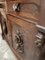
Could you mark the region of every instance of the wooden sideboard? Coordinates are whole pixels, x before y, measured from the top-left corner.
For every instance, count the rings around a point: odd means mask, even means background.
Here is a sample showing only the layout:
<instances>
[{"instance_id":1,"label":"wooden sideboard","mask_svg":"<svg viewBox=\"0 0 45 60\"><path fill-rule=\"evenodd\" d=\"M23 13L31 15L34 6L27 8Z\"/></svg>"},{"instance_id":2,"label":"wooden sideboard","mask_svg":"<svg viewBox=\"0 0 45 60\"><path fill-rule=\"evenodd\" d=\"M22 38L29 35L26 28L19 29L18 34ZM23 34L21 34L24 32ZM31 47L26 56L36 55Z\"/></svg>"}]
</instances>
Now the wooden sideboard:
<instances>
[{"instance_id":1,"label":"wooden sideboard","mask_svg":"<svg viewBox=\"0 0 45 60\"><path fill-rule=\"evenodd\" d=\"M7 18L5 21L6 21L6 29L3 29L6 30L6 34L5 31L4 31L4 35L6 40L13 51L16 56L17 56L18 60L41 60L42 52L44 49L43 47L45 46L45 27L42 28L42 26L41 27L39 26L41 25L43 25L43 21L42 24L41 23L41 19L40 15L41 13L40 8L41 10L40 5L41 7L41 1L39 0L26 0L28 1L24 0L12 0L14 1L11 0L7 1L7 16L6 14ZM38 24L39 24L41 24L39 25ZM43 60L43 57L42 58Z\"/></svg>"}]
</instances>

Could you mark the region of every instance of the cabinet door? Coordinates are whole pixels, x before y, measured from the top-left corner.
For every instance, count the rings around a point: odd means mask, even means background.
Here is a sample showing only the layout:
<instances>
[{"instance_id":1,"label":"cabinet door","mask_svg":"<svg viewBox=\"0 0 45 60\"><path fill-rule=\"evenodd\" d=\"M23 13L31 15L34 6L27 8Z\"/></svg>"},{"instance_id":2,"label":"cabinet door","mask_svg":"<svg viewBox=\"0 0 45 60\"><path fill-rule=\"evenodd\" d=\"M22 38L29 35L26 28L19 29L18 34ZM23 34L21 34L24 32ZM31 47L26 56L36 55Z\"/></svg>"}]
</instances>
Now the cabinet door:
<instances>
[{"instance_id":1,"label":"cabinet door","mask_svg":"<svg viewBox=\"0 0 45 60\"><path fill-rule=\"evenodd\" d=\"M30 27L28 28L28 27L27 28L25 23L25 27L23 27L22 26L15 23L15 24L13 23L13 29L12 30L13 47L17 53L23 58L23 60L30 60L31 59L31 60L38 60L38 56L40 55L38 54L38 49L36 48L35 41L36 41L36 34L37 34L37 30L36 27L33 24L30 23L30 25L29 25ZM26 28L25 27L26 27Z\"/></svg>"}]
</instances>

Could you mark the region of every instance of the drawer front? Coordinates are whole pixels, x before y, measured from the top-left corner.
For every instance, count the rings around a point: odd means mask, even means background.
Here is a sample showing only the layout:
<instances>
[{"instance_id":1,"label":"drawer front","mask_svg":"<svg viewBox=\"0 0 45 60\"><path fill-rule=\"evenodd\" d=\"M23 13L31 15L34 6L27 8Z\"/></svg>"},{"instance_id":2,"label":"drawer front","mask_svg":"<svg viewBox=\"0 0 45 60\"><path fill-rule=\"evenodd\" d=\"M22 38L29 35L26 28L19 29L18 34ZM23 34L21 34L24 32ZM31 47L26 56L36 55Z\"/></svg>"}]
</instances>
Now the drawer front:
<instances>
[{"instance_id":1,"label":"drawer front","mask_svg":"<svg viewBox=\"0 0 45 60\"><path fill-rule=\"evenodd\" d=\"M8 13L9 12L17 12L15 13L20 12L25 12L29 14L29 13L35 16L39 14L40 8L40 0L28 0L26 1L24 0L24 2L15 1L11 2L13 1L7 2ZM20 3L20 4L19 5L19 3Z\"/></svg>"}]
</instances>

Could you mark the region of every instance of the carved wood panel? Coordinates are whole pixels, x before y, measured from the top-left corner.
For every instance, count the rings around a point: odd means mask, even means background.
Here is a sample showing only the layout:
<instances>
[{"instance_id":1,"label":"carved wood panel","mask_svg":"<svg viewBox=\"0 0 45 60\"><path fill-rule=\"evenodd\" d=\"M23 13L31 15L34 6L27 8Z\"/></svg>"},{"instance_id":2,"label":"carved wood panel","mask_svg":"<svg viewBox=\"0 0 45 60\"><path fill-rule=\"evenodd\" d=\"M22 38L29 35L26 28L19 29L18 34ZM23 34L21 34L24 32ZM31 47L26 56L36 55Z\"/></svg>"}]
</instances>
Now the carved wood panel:
<instances>
[{"instance_id":1,"label":"carved wood panel","mask_svg":"<svg viewBox=\"0 0 45 60\"><path fill-rule=\"evenodd\" d=\"M22 21L19 20L19 23L18 20L16 21L16 19L15 19L15 22L11 20L12 21L11 24L12 24L12 43L13 43L13 47L15 51L22 57L22 59L24 59L25 60L26 59L26 60L30 60L30 59L33 60L33 59L35 60L38 59L38 49L36 48L36 46L35 46L35 40L36 40L37 28L35 27L35 25L33 25L32 23L28 23L28 22L22 20ZM21 48L21 45L20 45L23 42L24 46L22 46L22 48ZM24 49L24 51L23 50ZM20 43L19 43L20 42ZM23 48L23 49L22 49ZM21 49L21 50L20 49ZM37 54L36 54L37 53ZM35 58L34 58L35 57Z\"/></svg>"}]
</instances>

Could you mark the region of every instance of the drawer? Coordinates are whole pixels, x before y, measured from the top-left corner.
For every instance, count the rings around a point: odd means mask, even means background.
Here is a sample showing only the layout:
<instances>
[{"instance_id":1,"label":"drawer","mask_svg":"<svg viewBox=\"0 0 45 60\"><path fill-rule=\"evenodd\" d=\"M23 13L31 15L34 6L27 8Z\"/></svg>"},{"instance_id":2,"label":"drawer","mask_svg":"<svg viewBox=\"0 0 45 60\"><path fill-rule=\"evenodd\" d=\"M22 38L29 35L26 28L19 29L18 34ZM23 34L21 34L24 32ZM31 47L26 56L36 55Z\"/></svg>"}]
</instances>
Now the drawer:
<instances>
[{"instance_id":1,"label":"drawer","mask_svg":"<svg viewBox=\"0 0 45 60\"><path fill-rule=\"evenodd\" d=\"M22 12L24 13L25 12L29 14L31 14L35 16L39 14L40 8L40 0L28 0L26 1L24 0L24 2L15 1L11 2L13 1L7 2L7 6L8 12L17 12L15 13L19 12L19 14ZM15 7L17 7L18 6L17 10ZM18 10L19 7L19 11ZM20 4L19 5L19 3L20 3Z\"/></svg>"}]
</instances>

